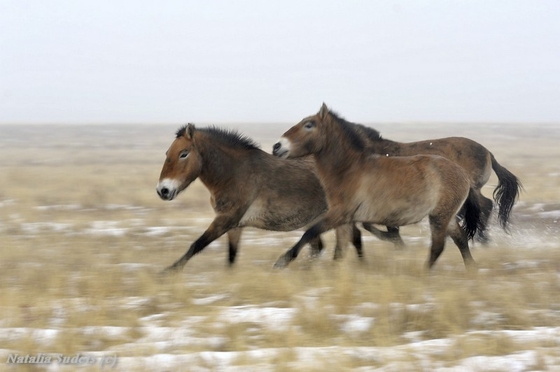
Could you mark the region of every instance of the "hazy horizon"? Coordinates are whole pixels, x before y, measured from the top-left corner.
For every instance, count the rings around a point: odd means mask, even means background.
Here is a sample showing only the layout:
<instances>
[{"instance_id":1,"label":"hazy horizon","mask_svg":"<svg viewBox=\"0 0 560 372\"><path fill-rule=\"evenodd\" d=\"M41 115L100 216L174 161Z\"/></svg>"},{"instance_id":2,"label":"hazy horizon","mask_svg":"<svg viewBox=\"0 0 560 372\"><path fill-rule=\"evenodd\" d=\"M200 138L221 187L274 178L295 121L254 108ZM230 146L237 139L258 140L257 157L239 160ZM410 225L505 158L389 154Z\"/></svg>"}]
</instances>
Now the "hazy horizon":
<instances>
[{"instance_id":1,"label":"hazy horizon","mask_svg":"<svg viewBox=\"0 0 560 372\"><path fill-rule=\"evenodd\" d=\"M157 123L246 124L295 123L305 116L316 113L323 101L349 121L365 123L503 123L560 124L560 24L560 2L549 0L530 2L520 0L451 2L442 0L325 2L316 0L304 1L169 1L157 3L146 1L52 1L2 1L0 8L0 124L116 124Z\"/></svg>"}]
</instances>

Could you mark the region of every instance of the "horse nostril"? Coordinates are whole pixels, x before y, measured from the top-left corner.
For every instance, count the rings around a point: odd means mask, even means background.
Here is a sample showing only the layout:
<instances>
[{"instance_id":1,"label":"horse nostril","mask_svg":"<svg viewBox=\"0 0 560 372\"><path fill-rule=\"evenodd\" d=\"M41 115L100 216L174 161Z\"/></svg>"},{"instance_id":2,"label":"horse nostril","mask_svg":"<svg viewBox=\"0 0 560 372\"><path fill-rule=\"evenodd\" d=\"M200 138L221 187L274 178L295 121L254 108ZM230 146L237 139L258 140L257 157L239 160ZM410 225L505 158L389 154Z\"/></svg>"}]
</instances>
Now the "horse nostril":
<instances>
[{"instance_id":1,"label":"horse nostril","mask_svg":"<svg viewBox=\"0 0 560 372\"><path fill-rule=\"evenodd\" d=\"M165 187L164 187L160 189L160 195L164 197L167 197L169 194L169 189Z\"/></svg>"},{"instance_id":2,"label":"horse nostril","mask_svg":"<svg viewBox=\"0 0 560 372\"><path fill-rule=\"evenodd\" d=\"M281 147L281 143L279 142L277 142L277 143L273 145L273 153L276 153Z\"/></svg>"}]
</instances>

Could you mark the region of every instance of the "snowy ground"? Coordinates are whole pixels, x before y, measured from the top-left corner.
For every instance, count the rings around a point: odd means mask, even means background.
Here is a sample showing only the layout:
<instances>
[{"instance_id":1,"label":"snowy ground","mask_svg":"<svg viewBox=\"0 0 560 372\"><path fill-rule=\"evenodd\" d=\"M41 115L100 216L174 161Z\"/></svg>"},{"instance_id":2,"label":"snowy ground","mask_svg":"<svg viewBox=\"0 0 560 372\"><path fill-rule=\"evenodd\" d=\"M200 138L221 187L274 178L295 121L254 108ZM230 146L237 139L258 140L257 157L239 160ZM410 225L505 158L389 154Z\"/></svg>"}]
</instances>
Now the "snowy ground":
<instances>
[{"instance_id":1,"label":"snowy ground","mask_svg":"<svg viewBox=\"0 0 560 372\"><path fill-rule=\"evenodd\" d=\"M300 332L293 321L299 309L271 304L224 306L219 305L229 295L218 293L190 300L193 306L209 306L214 308L213 325L217 332L207 336L195 330L195 326L210 317L204 315L186 316L175 326L162 325L171 312L154 313L140 319L141 325L133 327L101 326L87 326L77 329L63 328L67 317L65 308L68 303L87 310L88 302L83 298L67 299L54 304L48 328L13 327L5 326L0 328L0 345L9 341L31 339L46 349L58 340L64 330L106 340L114 340L115 345L99 351L90 351L82 355L95 358L96 364L61 364L56 361L59 354L47 353L54 362L35 366L48 371L70 371L79 368L100 368L101 362L112 356L118 356L116 369L124 371L144 370L241 371L275 371L279 360L289 355L289 361L284 367L293 370L318 370L329 367L329 357L336 354L338 359L351 361L355 371L395 371L412 370L435 371L499 371L560 370L560 327L538 327L522 330L475 330L448 338L423 340L421 332L410 332L403 335L403 343L395 346L379 347L357 346L312 346L262 347L241 351L222 351L229 340L218 331L232 324L244 324L255 339L265 330L273 332ZM122 221L95 221L79 226L69 223L47 222L20 222L21 235L59 234L89 238L98 236L122 237L127 235L158 237L168 234L189 234L196 228L176 226L146 226L141 219ZM550 205L520 203L516 209L517 221L526 225L510 234L496 233L494 239L498 245L507 240L512 249L559 248L558 229L559 210ZM484 337L527 346L509 354L474 356L448 362L441 356L452 355L464 340ZM376 317L361 315L379 306L374 302L363 302L346 314L331 313L330 318L345 335L360 335L376 326ZM283 243L255 230L245 232L243 244L251 245L277 245ZM420 304L391 303L396 313L405 309L410 313L430 312L434 304L428 302ZM503 270L537 269L543 264L542 260L503 262ZM117 303L123 309L141 308L152 300L148 297L127 297L118 299ZM329 289L302 290L297 296L312 309L315 300ZM473 322L486 328L501 315L482 310ZM132 272L145 269L150 264L122 262L116 265L123 271ZM0 349L1 359L7 361L11 357L29 355L25 350ZM79 205L38 206L37 210L81 210ZM186 226L209 224L210 218L199 218ZM211 254L222 254L221 243L216 242L210 249ZM541 309L558 319L560 325L560 309ZM130 206L108 205L108 209L138 210ZM425 245L428 238L408 237ZM141 335L133 339L128 336L133 331ZM17 365L5 364L1 368L13 369ZM1 207L16 202L4 200ZM366 243L374 241L373 237L365 236ZM540 226L534 224L536 214ZM0 325L10 323L5 319ZM180 350L200 350L186 352Z\"/></svg>"},{"instance_id":2,"label":"snowy ground","mask_svg":"<svg viewBox=\"0 0 560 372\"><path fill-rule=\"evenodd\" d=\"M199 370L242 371L250 370L259 371L275 371L276 367L273 362L288 352L296 354L289 366L295 370L316 369L321 366L328 367L329 356L334 354L358 361L365 366L353 369L357 371L375 370L380 371L411 371L415 370L434 371L501 371L518 372L538 370L560 371L560 355L542 355L539 350L528 350L500 356L478 356L466 358L450 365L439 360L433 361L433 357L450 353L457 347L457 338L451 338L411 342L407 344L391 347L347 347L337 346L281 348L264 348L247 351L205 351L183 354L168 351L179 345L194 345L211 348L222 342L218 336L204 339L190 337L189 327L179 328L157 327L146 320L146 326L141 329L145 336L131 344L126 344L101 352L89 352L81 354L98 360L114 355L118 357L115 368L122 371L146 370L161 371ZM537 341L556 345L560 345L560 327L518 331L493 331L492 336L506 336L514 342L532 344ZM236 311L241 321L261 322L265 319L286 317L285 309L259 308L225 309L224 312ZM23 328L9 329L2 329L2 339L18 337L31 337L47 345L57 334L57 329L47 329L43 330ZM89 327L80 331L110 338L124 334L129 330L112 327ZM74 370L78 367L88 367L88 365L65 365L54 362L43 366L46 371ZM151 356L118 356L133 354L139 348L148 348L154 351ZM2 350L3 359L7 360L13 354L24 355L10 350ZM473 332L460 337L470 337L489 334L487 332ZM367 319L353 319L354 323L372 321ZM185 323L199 321L196 319L186 319ZM251 363L238 365L240 360ZM58 354L48 354L55 360Z\"/></svg>"},{"instance_id":3,"label":"snowy ground","mask_svg":"<svg viewBox=\"0 0 560 372\"><path fill-rule=\"evenodd\" d=\"M560 371L560 295L543 301L538 290L560 293L560 197L557 193L560 165L549 161L549 151L558 151L559 130L549 127L549 142L527 127L517 135L499 137L496 128L471 129L482 138L492 138L492 147L504 165L515 164L515 172L521 174L526 190L514 211L514 227L509 235L494 227L489 248L475 247L473 254L482 266L477 280L454 273L462 267L455 248L447 248L433 275L434 287L439 288L438 279L465 284L472 291L487 290L490 295L507 297L516 291L535 291L535 304L528 301L509 311L492 304L492 298L464 304L472 313L464 332L447 332L446 337L435 337L424 331L404 331L387 345L373 346L367 337L382 325L381 312L387 306L391 315L426 318L435 311L444 311L432 292L418 296L413 289L397 287L388 304L367 296L344 307L344 289L306 283L313 272L307 266L330 267L331 250L315 261L291 268L280 278L271 272L272 262L302 233L268 233L256 230L243 231L241 258L232 274L226 274L224 239L211 244L203 254L192 259L176 283L161 283L149 276L177 259L211 221L206 195L190 190L171 204L158 200L153 189L166 147L172 138L174 128L154 140L152 128L142 127L128 144L130 128L97 127L60 129L40 130L18 127L21 133L1 133L0 224L1 273L0 317L0 371L38 370L53 371L97 370L142 371L315 371L338 370L363 371ZM372 260L366 268L348 265L375 282L372 286L401 281L410 286L425 279L418 271L410 274L376 274ZM425 222L403 233L406 243L421 250L418 261L403 264L420 268L426 255L430 232ZM256 271L258 280L283 282L288 299L277 300L277 293L262 293L239 300L233 297L240 286L269 290L269 283L250 283L250 271ZM313 313L302 321L302 312L313 310L334 328L314 335L305 326L313 325ZM381 243L364 233L366 257L381 257ZM521 140L546 145L544 154L510 143ZM18 357L52 359L45 364L14 364ZM70 288L68 293L48 295L51 283ZM114 195L109 191L133 179L133 187ZM446 127L447 134L434 125L437 136L457 134L457 127ZM413 252L395 253L395 260L406 261ZM41 158L27 151L28 147L43 149ZM292 277L304 284L294 289L288 286ZM46 176L38 189L36 173ZM80 261L80 249L92 264ZM133 164L131 173L119 164ZM69 360L75 356L86 357L79 362ZM484 193L490 195L493 188L490 184ZM493 248L502 256L493 258ZM107 287L93 283L105 280ZM79 170L84 163L92 168ZM102 319L86 319L92 314ZM99 199L90 203L91 194ZM57 358L68 358L62 365ZM81 151L86 147L96 154ZM382 134L394 127L387 125ZM338 302L324 300L336 297ZM407 296L422 299L411 301Z\"/></svg>"}]
</instances>

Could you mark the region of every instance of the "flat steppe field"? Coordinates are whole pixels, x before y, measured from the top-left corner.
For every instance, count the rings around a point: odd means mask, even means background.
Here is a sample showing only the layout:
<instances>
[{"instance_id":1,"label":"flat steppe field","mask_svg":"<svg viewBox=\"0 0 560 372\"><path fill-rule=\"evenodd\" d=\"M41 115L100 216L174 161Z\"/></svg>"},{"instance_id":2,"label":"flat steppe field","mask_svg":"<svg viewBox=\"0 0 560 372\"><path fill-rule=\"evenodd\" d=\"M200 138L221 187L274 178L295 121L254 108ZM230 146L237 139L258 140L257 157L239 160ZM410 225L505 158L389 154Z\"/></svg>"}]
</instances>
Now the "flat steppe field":
<instances>
[{"instance_id":1,"label":"flat steppe field","mask_svg":"<svg viewBox=\"0 0 560 372\"><path fill-rule=\"evenodd\" d=\"M509 233L504 233L493 216L490 245L472 244L472 253L480 268L476 274L465 271L458 249L451 241L431 272L424 270L430 237L427 221L401 229L407 248L399 250L363 231L365 261L360 263L350 246L341 261L333 262L334 233L325 234L326 249L320 257L311 259L307 248L286 270L272 270L275 260L299 239L303 231L284 233L245 228L235 266L227 268L227 239L222 237L189 262L180 274L161 277L156 274L181 256L214 218L206 188L197 180L173 202L162 202L154 191L164 158L178 125L1 125L0 135L0 371L92 371L112 369L132 371L560 371L560 125L518 124L382 124L371 125L386 138L405 142L456 135L474 139L491 150L499 162L519 177L525 187L514 209ZM221 127L236 129L258 141L266 152L290 124L249 125L228 124ZM490 197L498 179L493 174L483 193ZM45 363L33 364L30 358L42 359Z\"/></svg>"}]
</instances>

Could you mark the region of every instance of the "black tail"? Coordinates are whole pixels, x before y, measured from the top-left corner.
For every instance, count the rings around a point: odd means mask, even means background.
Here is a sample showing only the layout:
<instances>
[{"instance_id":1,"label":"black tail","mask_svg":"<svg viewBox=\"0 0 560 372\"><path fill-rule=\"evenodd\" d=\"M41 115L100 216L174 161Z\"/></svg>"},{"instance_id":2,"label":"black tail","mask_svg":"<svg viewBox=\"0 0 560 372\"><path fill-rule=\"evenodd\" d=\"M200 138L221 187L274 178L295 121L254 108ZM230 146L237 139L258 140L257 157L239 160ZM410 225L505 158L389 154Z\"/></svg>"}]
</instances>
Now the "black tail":
<instances>
[{"instance_id":1,"label":"black tail","mask_svg":"<svg viewBox=\"0 0 560 372\"><path fill-rule=\"evenodd\" d=\"M498 178L499 182L493 193L494 200L499 205L498 215L501 226L507 230L507 225L512 208L522 188L521 183L518 178L505 168L500 165L492 155L491 159L492 163L492 167Z\"/></svg>"},{"instance_id":2,"label":"black tail","mask_svg":"<svg viewBox=\"0 0 560 372\"><path fill-rule=\"evenodd\" d=\"M462 213L462 224L461 226L466 233L469 240L472 240L478 231L481 231L483 227L481 209L476 196L475 192L472 187L469 192L468 196L463 205L461 209Z\"/></svg>"}]
</instances>

